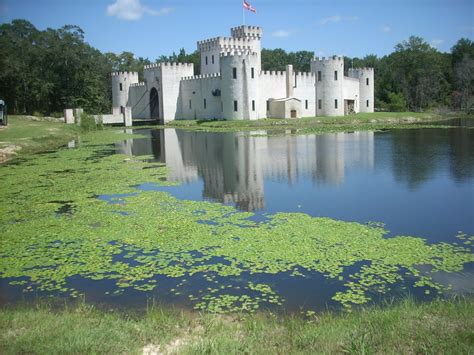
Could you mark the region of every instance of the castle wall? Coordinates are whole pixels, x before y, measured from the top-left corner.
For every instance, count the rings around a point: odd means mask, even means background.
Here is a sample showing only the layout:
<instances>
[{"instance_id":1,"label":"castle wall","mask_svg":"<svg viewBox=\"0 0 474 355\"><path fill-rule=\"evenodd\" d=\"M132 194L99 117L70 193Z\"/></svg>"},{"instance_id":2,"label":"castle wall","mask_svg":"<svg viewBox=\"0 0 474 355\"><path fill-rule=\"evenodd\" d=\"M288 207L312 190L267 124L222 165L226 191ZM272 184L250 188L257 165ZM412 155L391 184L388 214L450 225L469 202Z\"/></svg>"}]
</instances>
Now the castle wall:
<instances>
[{"instance_id":1,"label":"castle wall","mask_svg":"<svg viewBox=\"0 0 474 355\"><path fill-rule=\"evenodd\" d=\"M148 107L149 97L149 93L145 83L137 83L131 85L129 89L129 104L132 108L132 117L140 119L150 119L150 111Z\"/></svg>"},{"instance_id":2,"label":"castle wall","mask_svg":"<svg viewBox=\"0 0 474 355\"><path fill-rule=\"evenodd\" d=\"M294 97L295 97L301 100L301 117L312 117L316 115L315 108L316 110L315 79L315 74L306 72L298 72L295 76L295 86L296 86L293 90Z\"/></svg>"},{"instance_id":3,"label":"castle wall","mask_svg":"<svg viewBox=\"0 0 474 355\"><path fill-rule=\"evenodd\" d=\"M360 108L359 89L359 80L355 78L348 77L344 77L343 90L343 96L344 100L354 100L354 110L357 114L358 113Z\"/></svg>"},{"instance_id":4,"label":"castle wall","mask_svg":"<svg viewBox=\"0 0 474 355\"><path fill-rule=\"evenodd\" d=\"M259 118L270 117L270 113L268 109L267 102L271 99L280 99L286 97L286 72L282 71L262 71L260 75L260 91L259 110L258 114Z\"/></svg>"},{"instance_id":5,"label":"castle wall","mask_svg":"<svg viewBox=\"0 0 474 355\"><path fill-rule=\"evenodd\" d=\"M222 115L221 96L214 96L213 92L217 95L217 91L221 89L221 79L219 74L209 74L185 78L181 81L180 96L180 104L182 108L182 113L180 118L185 119L220 119ZM204 105L204 98L206 102Z\"/></svg>"}]
</instances>

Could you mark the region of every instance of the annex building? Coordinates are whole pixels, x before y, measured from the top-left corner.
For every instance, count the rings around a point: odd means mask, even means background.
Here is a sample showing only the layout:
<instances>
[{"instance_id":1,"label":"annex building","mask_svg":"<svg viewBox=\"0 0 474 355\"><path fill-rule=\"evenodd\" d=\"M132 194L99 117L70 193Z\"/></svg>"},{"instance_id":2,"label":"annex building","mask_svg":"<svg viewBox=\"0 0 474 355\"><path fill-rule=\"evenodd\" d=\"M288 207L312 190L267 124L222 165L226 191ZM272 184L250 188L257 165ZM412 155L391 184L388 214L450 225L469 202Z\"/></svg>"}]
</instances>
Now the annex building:
<instances>
[{"instance_id":1,"label":"annex building","mask_svg":"<svg viewBox=\"0 0 474 355\"><path fill-rule=\"evenodd\" d=\"M288 64L285 71L263 71L261 65L261 50L262 28L254 26L241 26L231 29L231 37L218 37L197 42L201 58L200 75L194 75L194 65L186 63L159 63L144 67L144 82L139 82L138 72L112 72L113 116L126 113L135 119L153 119L163 123L178 119L206 119L251 120L262 118L295 118L315 116L339 116L360 112L374 112L374 68L348 69L348 76L344 76L344 61L342 56L312 59L310 72L294 72L292 64Z\"/></svg>"}]
</instances>

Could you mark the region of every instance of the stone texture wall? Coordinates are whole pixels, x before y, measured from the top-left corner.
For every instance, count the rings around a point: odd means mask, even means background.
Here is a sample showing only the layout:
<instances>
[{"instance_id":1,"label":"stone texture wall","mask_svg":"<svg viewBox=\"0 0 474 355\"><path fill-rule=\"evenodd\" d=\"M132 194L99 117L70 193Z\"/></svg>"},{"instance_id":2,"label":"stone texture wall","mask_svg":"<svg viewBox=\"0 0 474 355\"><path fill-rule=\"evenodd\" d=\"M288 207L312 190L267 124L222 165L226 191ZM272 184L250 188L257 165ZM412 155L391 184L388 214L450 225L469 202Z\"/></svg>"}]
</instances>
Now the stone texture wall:
<instances>
[{"instance_id":1,"label":"stone texture wall","mask_svg":"<svg viewBox=\"0 0 474 355\"><path fill-rule=\"evenodd\" d=\"M318 59L318 58L311 62L311 70L316 73L316 116L340 116L344 115L343 87L344 77L344 62L342 56L334 56L334 57ZM321 100L321 108L318 107L318 100ZM321 74L321 80L319 80L318 73L319 71ZM337 80L335 80L335 72L337 72ZM336 105L336 99L337 101L337 108Z\"/></svg>"}]
</instances>

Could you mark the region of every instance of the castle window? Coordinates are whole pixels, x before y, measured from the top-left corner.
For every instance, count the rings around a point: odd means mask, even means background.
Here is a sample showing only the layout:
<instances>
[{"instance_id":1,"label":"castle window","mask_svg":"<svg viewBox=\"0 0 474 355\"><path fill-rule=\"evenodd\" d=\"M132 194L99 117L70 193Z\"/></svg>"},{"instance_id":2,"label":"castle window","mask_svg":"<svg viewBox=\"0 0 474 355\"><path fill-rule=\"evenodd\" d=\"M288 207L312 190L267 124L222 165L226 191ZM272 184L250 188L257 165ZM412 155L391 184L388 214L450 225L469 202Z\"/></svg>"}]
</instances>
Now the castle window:
<instances>
[{"instance_id":1,"label":"castle window","mask_svg":"<svg viewBox=\"0 0 474 355\"><path fill-rule=\"evenodd\" d=\"M369 83L369 78L366 78L366 84L368 87Z\"/></svg>"},{"instance_id":2,"label":"castle window","mask_svg":"<svg viewBox=\"0 0 474 355\"><path fill-rule=\"evenodd\" d=\"M318 81L322 81L322 75L321 71L318 71L318 75L317 73L318 77Z\"/></svg>"},{"instance_id":3,"label":"castle window","mask_svg":"<svg viewBox=\"0 0 474 355\"><path fill-rule=\"evenodd\" d=\"M318 109L322 109L322 101L320 98L318 101Z\"/></svg>"},{"instance_id":4,"label":"castle window","mask_svg":"<svg viewBox=\"0 0 474 355\"><path fill-rule=\"evenodd\" d=\"M251 78L254 79L254 69L252 66L251 71Z\"/></svg>"},{"instance_id":5,"label":"castle window","mask_svg":"<svg viewBox=\"0 0 474 355\"><path fill-rule=\"evenodd\" d=\"M252 100L252 111L255 111L255 100Z\"/></svg>"},{"instance_id":6,"label":"castle window","mask_svg":"<svg viewBox=\"0 0 474 355\"><path fill-rule=\"evenodd\" d=\"M234 112L237 112L238 110L238 101L236 100L234 100Z\"/></svg>"},{"instance_id":7,"label":"castle window","mask_svg":"<svg viewBox=\"0 0 474 355\"><path fill-rule=\"evenodd\" d=\"M120 91L123 91L122 83L119 84Z\"/></svg>"},{"instance_id":8,"label":"castle window","mask_svg":"<svg viewBox=\"0 0 474 355\"><path fill-rule=\"evenodd\" d=\"M266 102L266 110L269 111L270 111L270 102L268 99Z\"/></svg>"},{"instance_id":9,"label":"castle window","mask_svg":"<svg viewBox=\"0 0 474 355\"><path fill-rule=\"evenodd\" d=\"M233 79L237 79L237 68L234 67L233 70Z\"/></svg>"},{"instance_id":10,"label":"castle window","mask_svg":"<svg viewBox=\"0 0 474 355\"><path fill-rule=\"evenodd\" d=\"M207 107L207 102L205 98L204 97L203 104L205 110Z\"/></svg>"},{"instance_id":11,"label":"castle window","mask_svg":"<svg viewBox=\"0 0 474 355\"><path fill-rule=\"evenodd\" d=\"M216 63L215 62L214 56L213 54L211 58L212 64Z\"/></svg>"},{"instance_id":12,"label":"castle window","mask_svg":"<svg viewBox=\"0 0 474 355\"><path fill-rule=\"evenodd\" d=\"M305 100L305 108L307 111L308 107L308 100Z\"/></svg>"},{"instance_id":13,"label":"castle window","mask_svg":"<svg viewBox=\"0 0 474 355\"><path fill-rule=\"evenodd\" d=\"M206 56L205 59L205 64L208 65L208 56Z\"/></svg>"},{"instance_id":14,"label":"castle window","mask_svg":"<svg viewBox=\"0 0 474 355\"><path fill-rule=\"evenodd\" d=\"M338 71L334 71L334 80L337 81L338 79Z\"/></svg>"},{"instance_id":15,"label":"castle window","mask_svg":"<svg viewBox=\"0 0 474 355\"><path fill-rule=\"evenodd\" d=\"M369 100L366 100L366 107L369 107Z\"/></svg>"},{"instance_id":16,"label":"castle window","mask_svg":"<svg viewBox=\"0 0 474 355\"><path fill-rule=\"evenodd\" d=\"M334 102L335 108L336 110L338 107L338 101L336 98Z\"/></svg>"},{"instance_id":17,"label":"castle window","mask_svg":"<svg viewBox=\"0 0 474 355\"><path fill-rule=\"evenodd\" d=\"M192 100L189 100L189 108L191 111L192 107Z\"/></svg>"}]
</instances>

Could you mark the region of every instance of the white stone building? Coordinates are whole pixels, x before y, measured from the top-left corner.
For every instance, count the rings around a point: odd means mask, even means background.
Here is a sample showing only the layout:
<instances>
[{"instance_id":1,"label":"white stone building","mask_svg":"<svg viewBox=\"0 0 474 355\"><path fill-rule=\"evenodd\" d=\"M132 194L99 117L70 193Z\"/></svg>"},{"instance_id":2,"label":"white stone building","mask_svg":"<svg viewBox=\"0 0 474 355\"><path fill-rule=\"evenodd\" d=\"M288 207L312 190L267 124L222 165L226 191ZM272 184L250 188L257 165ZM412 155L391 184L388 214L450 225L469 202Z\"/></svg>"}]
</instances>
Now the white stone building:
<instances>
[{"instance_id":1,"label":"white stone building","mask_svg":"<svg viewBox=\"0 0 474 355\"><path fill-rule=\"evenodd\" d=\"M201 75L194 76L194 64L162 63L146 66L144 70L144 82L139 82L137 72L112 72L113 115L131 111L132 117L138 119L154 119L163 123L178 119L202 119L253 120L261 118L293 118L316 116L340 116L354 112L374 112L374 73L373 68L349 69L348 76L344 76L344 61L342 56L335 56L328 58L315 58L311 63L311 72L294 72L292 64L288 64L285 71L261 71L261 48L262 28L253 26L239 26L231 30L231 37L219 37L197 42L201 57Z\"/></svg>"}]
</instances>

